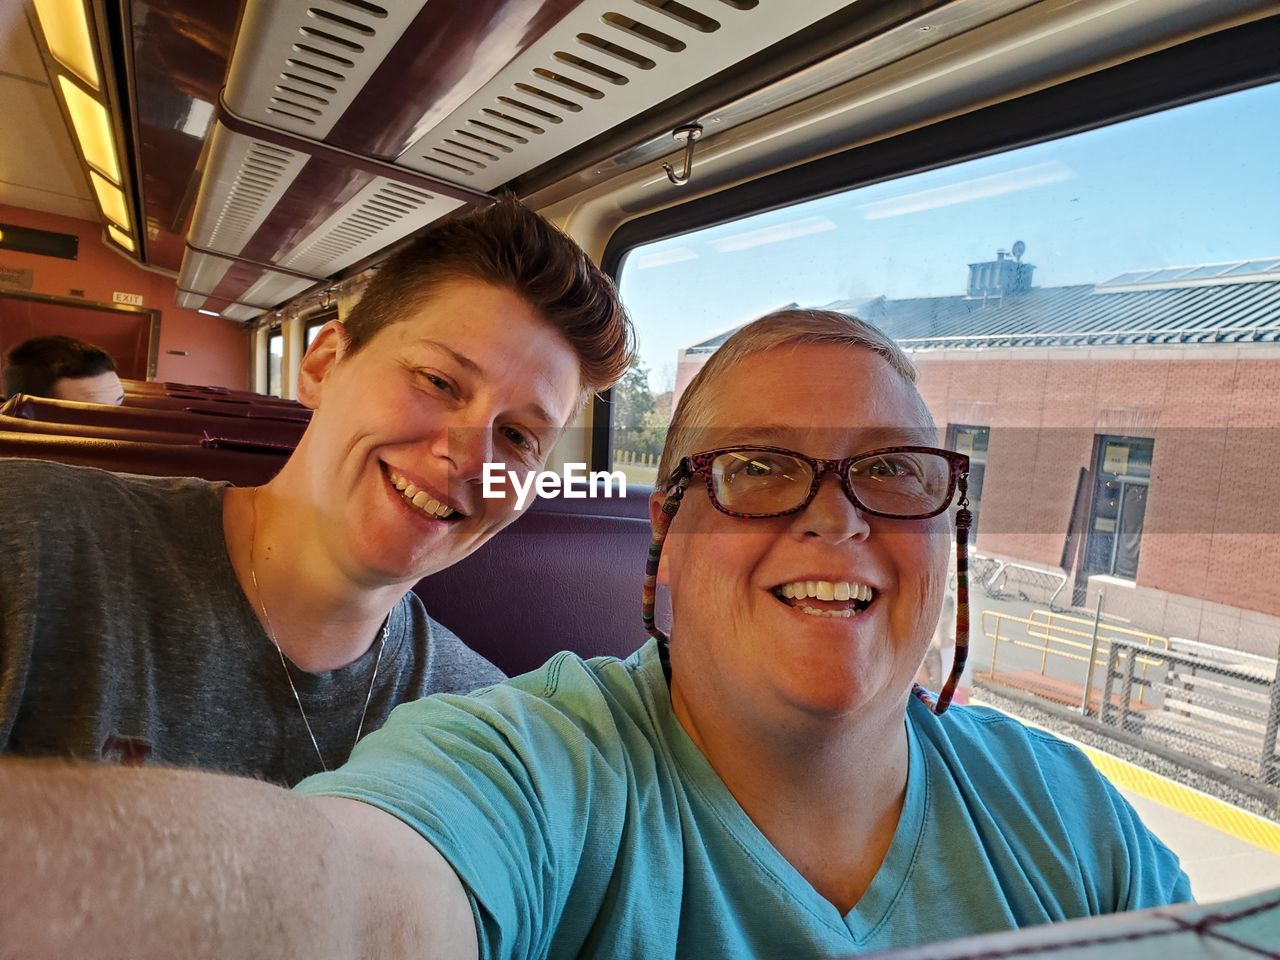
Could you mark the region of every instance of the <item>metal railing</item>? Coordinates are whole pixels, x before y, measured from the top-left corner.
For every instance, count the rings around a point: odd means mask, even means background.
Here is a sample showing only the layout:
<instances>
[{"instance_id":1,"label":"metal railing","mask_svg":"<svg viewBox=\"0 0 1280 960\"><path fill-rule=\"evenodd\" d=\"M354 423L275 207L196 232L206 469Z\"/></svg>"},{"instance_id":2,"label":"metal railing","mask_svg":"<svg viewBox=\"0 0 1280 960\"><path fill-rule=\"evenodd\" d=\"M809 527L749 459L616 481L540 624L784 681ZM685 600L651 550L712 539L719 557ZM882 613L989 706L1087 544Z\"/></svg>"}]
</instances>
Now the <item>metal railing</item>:
<instances>
[{"instance_id":1,"label":"metal railing","mask_svg":"<svg viewBox=\"0 0 1280 960\"><path fill-rule=\"evenodd\" d=\"M1158 655L1134 642L1120 638L1112 642L1108 653L1100 719L1107 724L1150 739L1162 741L1166 747L1261 780L1264 784L1280 785L1280 758L1276 755L1277 731L1280 726L1280 661L1192 641L1176 641L1178 649L1169 649ZM1137 714L1131 708L1133 687L1161 694L1161 710ZM1134 670L1138 662L1157 656L1164 668L1155 679ZM1118 697L1112 702L1112 689L1119 683Z\"/></svg>"},{"instance_id":2,"label":"metal railing","mask_svg":"<svg viewBox=\"0 0 1280 960\"><path fill-rule=\"evenodd\" d=\"M982 558L986 561L981 568L977 580L987 596L998 599L1014 598L1026 601L1046 603L1056 613L1063 609L1057 606L1056 601L1068 582L1068 576L1065 572L1048 570L1014 562ZM1048 596L1032 596L1027 593L1028 589Z\"/></svg>"},{"instance_id":3,"label":"metal railing","mask_svg":"<svg viewBox=\"0 0 1280 960\"><path fill-rule=\"evenodd\" d=\"M990 680L1017 686L1009 677L998 679L998 663L1002 648L1021 648L1039 655L1039 667L1030 671L1049 678L1049 664L1080 664L1080 680L1061 676L1061 668L1056 679L1077 685L1082 695L1081 704L1088 705L1092 691L1085 688L1091 650L1095 667L1105 667L1113 643L1123 642L1146 651L1167 651L1169 638L1050 610L1035 610L1026 618L991 610L983 610L980 623L983 633L992 644ZM1163 661L1142 653L1136 659L1142 668L1139 703L1145 694L1149 668Z\"/></svg>"}]
</instances>

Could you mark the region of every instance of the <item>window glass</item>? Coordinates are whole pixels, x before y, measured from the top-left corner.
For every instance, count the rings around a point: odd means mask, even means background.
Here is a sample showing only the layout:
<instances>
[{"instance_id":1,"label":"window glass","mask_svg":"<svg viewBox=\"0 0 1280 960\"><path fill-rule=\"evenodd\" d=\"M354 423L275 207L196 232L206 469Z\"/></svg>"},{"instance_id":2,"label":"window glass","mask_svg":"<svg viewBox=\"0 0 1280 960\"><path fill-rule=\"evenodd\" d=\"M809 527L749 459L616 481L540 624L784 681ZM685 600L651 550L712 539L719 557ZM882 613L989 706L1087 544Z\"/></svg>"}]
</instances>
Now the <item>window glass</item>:
<instances>
[{"instance_id":1,"label":"window glass","mask_svg":"<svg viewBox=\"0 0 1280 960\"><path fill-rule=\"evenodd\" d=\"M1280 527L1263 504L1280 502L1280 180L1273 171L1280 135L1280 85L1269 84L997 155L855 189L636 247L624 257L618 281L640 336L639 361L618 390L613 412L613 469L650 484L670 413L695 373L737 328L766 313L787 306L819 307L858 316L894 338L918 367L918 387L939 428L938 443L971 455L970 500L982 523L970 534L978 662L994 675L1008 670L977 637L994 623L982 607L1000 598L1006 640L1038 609L1080 609L1086 638L1096 620L1161 637L1189 638L1276 657L1280 615L1273 570L1280 568ZM1082 659L1044 657L1019 668L1082 684ZM809 455L835 458L857 451L814 449Z\"/></svg>"},{"instance_id":2,"label":"window glass","mask_svg":"<svg viewBox=\"0 0 1280 960\"><path fill-rule=\"evenodd\" d=\"M1104 436L1099 438L1094 470L1096 480L1086 544L1086 572L1116 576L1130 580L1136 580L1153 454L1154 441L1150 439Z\"/></svg>"},{"instance_id":3,"label":"window glass","mask_svg":"<svg viewBox=\"0 0 1280 960\"><path fill-rule=\"evenodd\" d=\"M267 347L267 390L268 394L281 397L283 388L282 369L284 347L283 334L278 328L269 333Z\"/></svg>"},{"instance_id":4,"label":"window glass","mask_svg":"<svg viewBox=\"0 0 1280 960\"><path fill-rule=\"evenodd\" d=\"M304 330L304 336L305 342L304 351L310 348L316 337L325 324L331 320L339 319L336 311L332 311L315 317L307 321Z\"/></svg>"},{"instance_id":5,"label":"window glass","mask_svg":"<svg viewBox=\"0 0 1280 960\"><path fill-rule=\"evenodd\" d=\"M973 515L972 529L976 532L979 527L979 519L982 491L990 432L990 427L952 424L948 428L947 447L968 456L970 460L967 494L969 502L969 508Z\"/></svg>"},{"instance_id":6,"label":"window glass","mask_svg":"<svg viewBox=\"0 0 1280 960\"><path fill-rule=\"evenodd\" d=\"M1275 263L1280 241L1280 181L1268 167L1280 142L1279 125L1258 121L1280 114L1280 87L1271 84L1002 154L857 189L637 247L626 255L619 274L620 289L640 332L640 358L613 413L615 466L639 483L650 479L648 463L670 409L696 370L730 332L757 316L788 305L842 309L879 325L912 351L1066 344L1065 333L1100 339L1116 331L1164 326L1170 340L1196 340L1196 329L1260 322L1261 315L1234 315L1224 306L1207 311L1169 311L1170 294L1154 276L1195 271L1214 263L1227 273L1207 280L1256 276ZM1148 282L1167 299L1164 307L1092 295L1096 288ZM1170 287L1205 279L1202 273L1164 281Z\"/></svg>"},{"instance_id":7,"label":"window glass","mask_svg":"<svg viewBox=\"0 0 1280 960\"><path fill-rule=\"evenodd\" d=\"M309 349L312 345L316 337L322 328L325 321L314 321L307 324L305 331L305 348Z\"/></svg>"}]
</instances>

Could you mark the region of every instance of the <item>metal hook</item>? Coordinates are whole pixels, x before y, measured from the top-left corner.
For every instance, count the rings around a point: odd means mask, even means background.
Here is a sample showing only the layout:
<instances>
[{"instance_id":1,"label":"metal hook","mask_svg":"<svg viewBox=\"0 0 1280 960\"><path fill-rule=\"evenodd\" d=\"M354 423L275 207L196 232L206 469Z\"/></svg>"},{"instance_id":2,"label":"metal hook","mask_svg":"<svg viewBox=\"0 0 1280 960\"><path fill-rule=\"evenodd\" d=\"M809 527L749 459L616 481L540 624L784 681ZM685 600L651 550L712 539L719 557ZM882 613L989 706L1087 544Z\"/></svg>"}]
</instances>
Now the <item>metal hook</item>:
<instances>
[{"instance_id":1,"label":"metal hook","mask_svg":"<svg viewBox=\"0 0 1280 960\"><path fill-rule=\"evenodd\" d=\"M700 124L694 123L677 128L673 133L673 137L677 142L685 144L683 171L678 175L669 163L663 163L663 167L671 183L678 185L682 185L688 182L691 175L694 144L702 136L703 128Z\"/></svg>"}]
</instances>

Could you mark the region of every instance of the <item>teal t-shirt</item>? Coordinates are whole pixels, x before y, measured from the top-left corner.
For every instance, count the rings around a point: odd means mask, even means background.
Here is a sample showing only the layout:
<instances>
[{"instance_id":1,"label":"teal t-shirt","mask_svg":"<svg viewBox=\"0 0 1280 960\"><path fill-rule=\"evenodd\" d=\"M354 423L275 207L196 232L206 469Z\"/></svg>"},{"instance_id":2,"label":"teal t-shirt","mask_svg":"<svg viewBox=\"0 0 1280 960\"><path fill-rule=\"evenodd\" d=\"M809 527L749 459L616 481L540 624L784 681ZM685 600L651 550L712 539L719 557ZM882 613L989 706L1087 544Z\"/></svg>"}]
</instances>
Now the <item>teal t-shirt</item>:
<instances>
[{"instance_id":1,"label":"teal t-shirt","mask_svg":"<svg viewBox=\"0 0 1280 960\"><path fill-rule=\"evenodd\" d=\"M845 915L818 894L755 827L674 717L656 643L650 642L626 661L559 654L539 670L467 696L440 695L396 708L385 727L365 738L342 769L303 781L299 792L363 800L400 818L432 843L454 867L471 899L482 957L810 957L848 954L1189 900L1192 892L1175 855L1160 842L1077 748L991 710L958 707L937 718L912 697L908 711L909 770L904 809L884 863L856 907Z\"/></svg>"}]
</instances>

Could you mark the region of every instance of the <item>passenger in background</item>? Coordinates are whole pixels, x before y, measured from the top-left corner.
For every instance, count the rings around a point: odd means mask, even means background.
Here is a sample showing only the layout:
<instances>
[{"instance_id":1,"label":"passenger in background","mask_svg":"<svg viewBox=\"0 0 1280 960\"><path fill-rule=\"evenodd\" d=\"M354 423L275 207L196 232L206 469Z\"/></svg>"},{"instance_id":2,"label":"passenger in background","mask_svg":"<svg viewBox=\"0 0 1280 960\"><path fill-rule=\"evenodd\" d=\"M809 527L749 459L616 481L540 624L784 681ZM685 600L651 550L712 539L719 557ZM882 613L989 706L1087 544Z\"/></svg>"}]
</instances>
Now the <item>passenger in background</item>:
<instances>
[{"instance_id":1,"label":"passenger in background","mask_svg":"<svg viewBox=\"0 0 1280 960\"><path fill-rule=\"evenodd\" d=\"M301 363L298 395L315 412L294 453L276 477L263 487L239 488L192 479L143 478L37 461L0 462L0 753L201 767L288 784L343 763L360 735L380 727L394 706L436 692L464 692L503 680L505 675L428 616L411 586L463 558L516 518L512 502L480 497L482 465L489 460L515 471L537 470L588 395L618 379L632 360L633 333L611 283L573 242L512 199L489 208L436 225L384 266L347 320L325 325Z\"/></svg>"},{"instance_id":2,"label":"passenger in background","mask_svg":"<svg viewBox=\"0 0 1280 960\"><path fill-rule=\"evenodd\" d=\"M674 621L669 643L659 634L626 661L555 656L544 669L465 697L432 697L403 707L337 771L308 779L293 795L225 777L0 765L0 873L25 879L0 902L0 940L21 956L167 956L176 944L199 944L202 956L453 957L831 957L1183 901L1191 894L1177 860L1077 748L989 709L953 708L911 685L939 613L953 529L947 510L961 486L966 459L939 448L908 357L875 327L838 313L793 310L764 318L733 335L691 382L675 412L650 510L655 534L647 569L670 585ZM88 896L80 864L92 864L95 896Z\"/></svg>"},{"instance_id":3,"label":"passenger in background","mask_svg":"<svg viewBox=\"0 0 1280 960\"><path fill-rule=\"evenodd\" d=\"M5 356L3 374L5 399L19 393L40 397L82 402L116 405L122 404L125 394L114 363L109 354L92 344L69 336L53 335L30 339L11 348Z\"/></svg>"}]
</instances>

